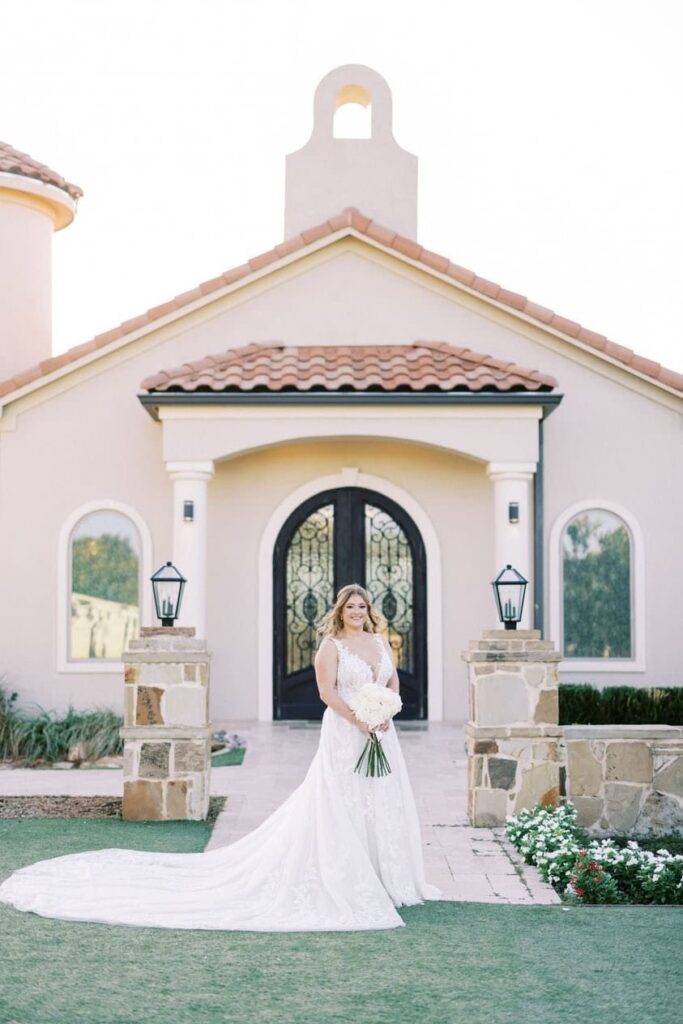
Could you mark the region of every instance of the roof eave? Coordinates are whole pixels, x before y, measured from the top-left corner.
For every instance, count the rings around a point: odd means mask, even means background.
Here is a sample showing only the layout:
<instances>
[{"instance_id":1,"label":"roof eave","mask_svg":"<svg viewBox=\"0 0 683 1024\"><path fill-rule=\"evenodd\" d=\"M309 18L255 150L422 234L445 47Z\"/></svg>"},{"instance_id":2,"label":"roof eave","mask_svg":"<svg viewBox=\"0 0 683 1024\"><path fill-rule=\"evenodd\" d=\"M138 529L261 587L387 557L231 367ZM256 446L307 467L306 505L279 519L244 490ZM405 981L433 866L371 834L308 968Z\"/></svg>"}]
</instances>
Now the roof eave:
<instances>
[{"instance_id":1,"label":"roof eave","mask_svg":"<svg viewBox=\"0 0 683 1024\"><path fill-rule=\"evenodd\" d=\"M562 401L563 395L559 393L543 392L425 392L337 391L266 391L262 392L151 392L138 395L139 401L153 419L159 420L158 407L202 406L206 407L282 405L287 406L356 406L360 405L385 406L506 406L517 407L540 406L545 419Z\"/></svg>"}]
</instances>

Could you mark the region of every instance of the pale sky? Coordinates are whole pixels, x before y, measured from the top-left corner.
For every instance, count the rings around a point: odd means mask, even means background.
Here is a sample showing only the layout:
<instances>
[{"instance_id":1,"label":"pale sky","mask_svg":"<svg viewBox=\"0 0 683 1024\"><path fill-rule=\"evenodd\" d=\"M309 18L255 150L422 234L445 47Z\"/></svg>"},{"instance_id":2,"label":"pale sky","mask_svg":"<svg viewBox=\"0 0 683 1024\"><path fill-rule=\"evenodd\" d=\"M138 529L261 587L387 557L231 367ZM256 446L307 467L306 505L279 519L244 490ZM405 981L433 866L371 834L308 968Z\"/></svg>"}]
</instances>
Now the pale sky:
<instances>
[{"instance_id":1,"label":"pale sky","mask_svg":"<svg viewBox=\"0 0 683 1024\"><path fill-rule=\"evenodd\" d=\"M283 238L284 155L304 145L311 131L313 91L324 74L342 63L367 63L386 78L394 96L394 132L398 143L420 157L418 240L429 249L683 373L683 158L680 140L683 81L681 4L676 0L348 0L35 0L0 0L0 138L49 165L85 190L74 225L54 236L54 352L61 352L271 247Z\"/></svg>"}]
</instances>

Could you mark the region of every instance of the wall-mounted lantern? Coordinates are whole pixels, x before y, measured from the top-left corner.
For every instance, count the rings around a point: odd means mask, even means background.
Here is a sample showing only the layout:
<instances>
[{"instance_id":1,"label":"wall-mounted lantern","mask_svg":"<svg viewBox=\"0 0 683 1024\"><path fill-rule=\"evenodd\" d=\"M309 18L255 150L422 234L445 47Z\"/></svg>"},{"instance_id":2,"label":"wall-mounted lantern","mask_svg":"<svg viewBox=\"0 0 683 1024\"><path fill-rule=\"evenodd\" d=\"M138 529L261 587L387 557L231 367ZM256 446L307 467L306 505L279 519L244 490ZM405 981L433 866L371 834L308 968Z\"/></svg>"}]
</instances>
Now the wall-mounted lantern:
<instances>
[{"instance_id":1,"label":"wall-mounted lantern","mask_svg":"<svg viewBox=\"0 0 683 1024\"><path fill-rule=\"evenodd\" d=\"M526 590L528 582L518 571L508 564L492 583L499 618L506 630L512 630L517 628L517 623L521 621Z\"/></svg>"},{"instance_id":2,"label":"wall-mounted lantern","mask_svg":"<svg viewBox=\"0 0 683 1024\"><path fill-rule=\"evenodd\" d=\"M194 501L190 500L185 500L183 503L183 518L184 522L194 522Z\"/></svg>"},{"instance_id":3,"label":"wall-mounted lantern","mask_svg":"<svg viewBox=\"0 0 683 1024\"><path fill-rule=\"evenodd\" d=\"M508 520L510 524L518 524L520 520L519 502L511 501L508 506Z\"/></svg>"},{"instance_id":4,"label":"wall-mounted lantern","mask_svg":"<svg viewBox=\"0 0 683 1024\"><path fill-rule=\"evenodd\" d=\"M167 561L164 566L157 570L151 578L157 617L161 620L162 626L171 628L179 615L186 580L171 562Z\"/></svg>"}]
</instances>

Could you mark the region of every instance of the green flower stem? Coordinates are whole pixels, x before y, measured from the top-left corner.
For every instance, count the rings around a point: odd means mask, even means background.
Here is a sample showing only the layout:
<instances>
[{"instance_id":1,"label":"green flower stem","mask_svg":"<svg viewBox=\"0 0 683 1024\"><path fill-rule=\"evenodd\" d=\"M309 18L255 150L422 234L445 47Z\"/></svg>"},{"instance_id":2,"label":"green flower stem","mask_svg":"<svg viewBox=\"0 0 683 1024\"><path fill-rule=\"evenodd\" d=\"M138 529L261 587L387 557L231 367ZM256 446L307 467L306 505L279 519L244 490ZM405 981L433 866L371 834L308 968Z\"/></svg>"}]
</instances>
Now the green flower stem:
<instances>
[{"instance_id":1,"label":"green flower stem","mask_svg":"<svg viewBox=\"0 0 683 1024\"><path fill-rule=\"evenodd\" d=\"M365 773L366 777L381 777L385 776L391 772L388 760L382 746L381 741L377 735L373 732L368 739L356 764L354 771L359 773L365 763Z\"/></svg>"}]
</instances>

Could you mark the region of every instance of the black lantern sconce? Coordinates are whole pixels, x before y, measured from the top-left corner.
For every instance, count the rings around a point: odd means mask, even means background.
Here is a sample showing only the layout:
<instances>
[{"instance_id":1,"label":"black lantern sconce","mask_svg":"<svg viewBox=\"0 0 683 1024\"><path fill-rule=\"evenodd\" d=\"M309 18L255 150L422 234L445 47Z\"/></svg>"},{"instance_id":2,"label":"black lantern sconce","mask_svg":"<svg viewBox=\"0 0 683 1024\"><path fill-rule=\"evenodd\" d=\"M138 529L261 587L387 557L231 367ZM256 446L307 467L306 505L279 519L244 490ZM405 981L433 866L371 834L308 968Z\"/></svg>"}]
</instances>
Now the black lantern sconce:
<instances>
[{"instance_id":1,"label":"black lantern sconce","mask_svg":"<svg viewBox=\"0 0 683 1024\"><path fill-rule=\"evenodd\" d=\"M517 628L517 624L521 621L526 590L528 582L518 571L508 564L492 583L499 618L506 630L513 630Z\"/></svg>"},{"instance_id":2,"label":"black lantern sconce","mask_svg":"<svg viewBox=\"0 0 683 1024\"><path fill-rule=\"evenodd\" d=\"M194 522L194 501L190 500L185 500L183 503L183 518L184 522Z\"/></svg>"},{"instance_id":3,"label":"black lantern sconce","mask_svg":"<svg viewBox=\"0 0 683 1024\"><path fill-rule=\"evenodd\" d=\"M179 615L186 580L171 562L167 561L164 566L157 570L151 578L157 617L161 620L162 626L171 628Z\"/></svg>"},{"instance_id":4,"label":"black lantern sconce","mask_svg":"<svg viewBox=\"0 0 683 1024\"><path fill-rule=\"evenodd\" d=\"M510 501L508 507L508 520L510 524L518 524L520 520L519 502L514 501Z\"/></svg>"}]
</instances>

